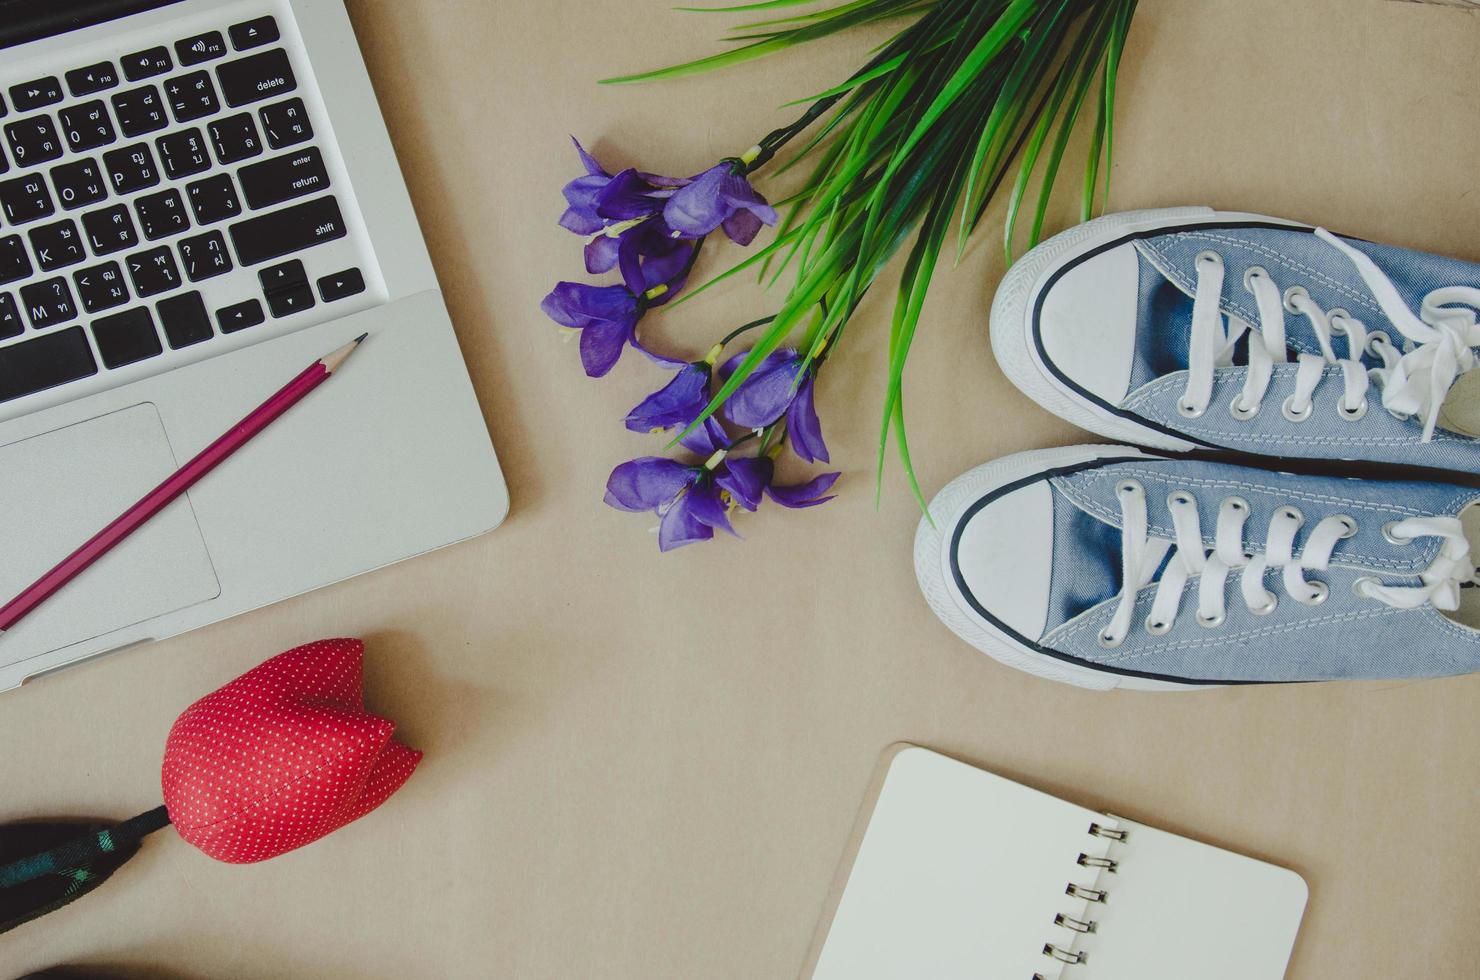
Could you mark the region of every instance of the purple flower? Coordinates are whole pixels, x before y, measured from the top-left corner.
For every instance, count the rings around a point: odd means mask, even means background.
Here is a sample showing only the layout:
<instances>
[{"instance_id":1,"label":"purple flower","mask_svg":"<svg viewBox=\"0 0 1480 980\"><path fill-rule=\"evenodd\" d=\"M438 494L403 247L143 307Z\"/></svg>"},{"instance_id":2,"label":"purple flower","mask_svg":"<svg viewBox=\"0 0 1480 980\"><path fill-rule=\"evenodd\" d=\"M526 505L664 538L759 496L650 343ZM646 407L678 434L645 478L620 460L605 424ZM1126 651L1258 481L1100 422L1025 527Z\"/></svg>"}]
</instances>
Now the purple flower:
<instances>
[{"instance_id":1,"label":"purple flower","mask_svg":"<svg viewBox=\"0 0 1480 980\"><path fill-rule=\"evenodd\" d=\"M603 229L607 223L598 213L599 195L610 184L612 177L581 145L577 139L571 137L587 174L568 182L562 190L568 205L558 224L577 234L593 234Z\"/></svg>"},{"instance_id":2,"label":"purple flower","mask_svg":"<svg viewBox=\"0 0 1480 980\"><path fill-rule=\"evenodd\" d=\"M703 238L721 226L732 241L746 246L754 239L762 224L775 225L777 218L776 211L746 181L743 162L734 158L725 160L696 176L670 196L663 207L663 219L673 229L686 238Z\"/></svg>"},{"instance_id":3,"label":"purple flower","mask_svg":"<svg viewBox=\"0 0 1480 980\"><path fill-rule=\"evenodd\" d=\"M735 503L749 511L758 510L763 494L782 506L795 509L813 507L831 500L833 496L825 496L841 475L836 472L825 473L802 485L774 486L775 464L772 456L767 454L751 458L734 458L726 460L723 471L717 473L715 481Z\"/></svg>"},{"instance_id":4,"label":"purple flower","mask_svg":"<svg viewBox=\"0 0 1480 980\"><path fill-rule=\"evenodd\" d=\"M809 462L830 462L814 403L815 363L801 378L803 358L797 350L787 348L776 351L764 358L731 396L725 405L725 414L735 424L748 429L759 429L770 425L785 415L788 435L796 455ZM745 355L738 355L721 369L727 377Z\"/></svg>"},{"instance_id":5,"label":"purple flower","mask_svg":"<svg viewBox=\"0 0 1480 980\"><path fill-rule=\"evenodd\" d=\"M699 541L712 539L715 529L735 534L728 518L728 508L708 466L689 466L667 458L649 456L624 463L615 468L608 480L605 502L612 507L629 512L653 512L659 516L659 548L664 552Z\"/></svg>"},{"instance_id":6,"label":"purple flower","mask_svg":"<svg viewBox=\"0 0 1480 980\"><path fill-rule=\"evenodd\" d=\"M712 359L682 365L668 385L649 396L629 413L625 420L627 429L638 432L658 432L687 427L703 413L711 398ZM680 444L692 452L707 456L728 445L726 434L716 418L711 416L700 426L680 440Z\"/></svg>"},{"instance_id":7,"label":"purple flower","mask_svg":"<svg viewBox=\"0 0 1480 980\"><path fill-rule=\"evenodd\" d=\"M640 293L625 285L598 286L565 281L557 284L541 303L541 309L559 325L582 331L580 347L583 365L589 377L601 377L608 373L619 358L624 344L629 343L660 363L669 364L674 362L644 348L636 336L636 325L646 310L666 303L683 288L687 275L692 246L641 264L634 272Z\"/></svg>"}]
</instances>

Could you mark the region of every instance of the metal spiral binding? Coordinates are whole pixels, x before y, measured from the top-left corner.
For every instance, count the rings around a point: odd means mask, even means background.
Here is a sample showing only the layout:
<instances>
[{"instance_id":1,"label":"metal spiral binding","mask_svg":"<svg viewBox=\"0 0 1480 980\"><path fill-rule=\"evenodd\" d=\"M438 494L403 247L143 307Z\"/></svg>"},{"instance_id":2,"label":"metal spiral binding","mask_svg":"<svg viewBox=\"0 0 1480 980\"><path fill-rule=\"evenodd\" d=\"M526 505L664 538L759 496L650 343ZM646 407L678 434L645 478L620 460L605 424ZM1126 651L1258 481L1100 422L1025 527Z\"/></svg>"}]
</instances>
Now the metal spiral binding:
<instances>
[{"instance_id":1,"label":"metal spiral binding","mask_svg":"<svg viewBox=\"0 0 1480 980\"><path fill-rule=\"evenodd\" d=\"M1072 951L1054 943L1046 943L1042 950L1043 955L1067 965L1084 965L1087 961L1087 954L1082 951ZM1054 925L1082 935L1096 932L1099 924L1093 919L1083 919L1061 913L1055 916ZM1070 882L1065 889L1065 895L1091 903L1105 904L1108 899L1108 890L1089 887ZM1080 853L1075 860L1079 866L1114 873L1118 872L1119 860ZM1092 836L1116 842L1125 842L1129 835L1126 830L1107 827L1093 822L1087 832ZM1043 974L1034 973L1032 980L1046 980Z\"/></svg>"}]
</instances>

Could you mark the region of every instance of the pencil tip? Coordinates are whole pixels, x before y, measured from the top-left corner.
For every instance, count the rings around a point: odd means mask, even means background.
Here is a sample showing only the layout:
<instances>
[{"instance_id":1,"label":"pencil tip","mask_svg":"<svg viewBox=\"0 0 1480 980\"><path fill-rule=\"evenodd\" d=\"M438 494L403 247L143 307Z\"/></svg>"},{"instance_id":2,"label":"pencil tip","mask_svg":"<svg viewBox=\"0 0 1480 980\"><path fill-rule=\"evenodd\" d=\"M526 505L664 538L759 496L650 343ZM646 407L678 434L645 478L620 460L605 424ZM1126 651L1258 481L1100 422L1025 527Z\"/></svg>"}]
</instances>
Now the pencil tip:
<instances>
[{"instance_id":1,"label":"pencil tip","mask_svg":"<svg viewBox=\"0 0 1480 980\"><path fill-rule=\"evenodd\" d=\"M355 338L354 343L357 345L365 341L368 336L368 331Z\"/></svg>"}]
</instances>

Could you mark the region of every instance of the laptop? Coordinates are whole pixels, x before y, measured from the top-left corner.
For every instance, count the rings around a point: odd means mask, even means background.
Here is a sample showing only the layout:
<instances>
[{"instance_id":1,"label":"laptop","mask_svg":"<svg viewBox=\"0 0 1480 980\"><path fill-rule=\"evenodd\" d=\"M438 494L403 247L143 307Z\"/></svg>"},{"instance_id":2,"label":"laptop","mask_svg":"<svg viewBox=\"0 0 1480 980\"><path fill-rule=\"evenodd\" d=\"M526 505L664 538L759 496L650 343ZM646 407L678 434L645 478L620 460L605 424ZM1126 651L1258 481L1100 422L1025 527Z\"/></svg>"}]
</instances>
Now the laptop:
<instances>
[{"instance_id":1,"label":"laptop","mask_svg":"<svg viewBox=\"0 0 1480 980\"><path fill-rule=\"evenodd\" d=\"M507 514L507 490L342 0L0 0L0 596L14 596L316 359L365 332L370 336L335 378L0 639L0 690L90 657L174 635L486 532Z\"/></svg>"}]
</instances>

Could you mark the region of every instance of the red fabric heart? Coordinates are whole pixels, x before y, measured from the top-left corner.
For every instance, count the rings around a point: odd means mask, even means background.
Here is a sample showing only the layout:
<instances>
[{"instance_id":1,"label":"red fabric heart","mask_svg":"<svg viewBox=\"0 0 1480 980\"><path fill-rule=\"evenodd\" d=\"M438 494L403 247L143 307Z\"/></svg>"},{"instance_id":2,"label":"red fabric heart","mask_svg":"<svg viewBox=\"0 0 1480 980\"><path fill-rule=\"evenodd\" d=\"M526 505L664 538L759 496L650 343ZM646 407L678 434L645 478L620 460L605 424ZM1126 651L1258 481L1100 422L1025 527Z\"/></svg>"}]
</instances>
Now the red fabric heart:
<instances>
[{"instance_id":1,"label":"red fabric heart","mask_svg":"<svg viewBox=\"0 0 1480 980\"><path fill-rule=\"evenodd\" d=\"M162 771L163 796L170 817L182 837L213 858L232 864L265 860L317 840L373 810L395 792L411 774L423 754L391 740L396 724L365 712L362 693L363 643L356 639L327 639L296 648L269 660L192 705L175 721L167 740Z\"/></svg>"}]
</instances>

